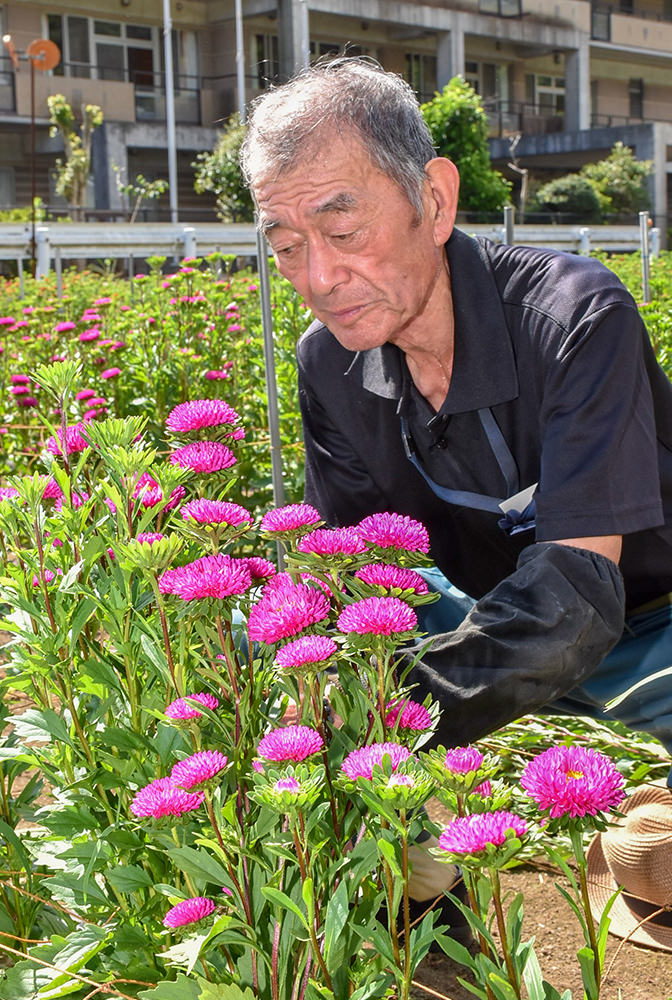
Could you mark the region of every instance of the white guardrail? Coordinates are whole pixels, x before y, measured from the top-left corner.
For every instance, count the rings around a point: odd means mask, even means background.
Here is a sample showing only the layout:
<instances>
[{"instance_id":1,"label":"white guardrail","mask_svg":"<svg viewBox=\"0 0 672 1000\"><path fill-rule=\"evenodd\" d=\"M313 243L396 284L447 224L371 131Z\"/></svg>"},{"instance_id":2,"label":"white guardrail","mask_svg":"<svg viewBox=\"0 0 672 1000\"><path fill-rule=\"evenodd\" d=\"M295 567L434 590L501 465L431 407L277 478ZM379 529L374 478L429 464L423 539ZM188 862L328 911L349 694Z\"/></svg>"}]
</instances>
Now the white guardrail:
<instances>
[{"instance_id":1,"label":"white guardrail","mask_svg":"<svg viewBox=\"0 0 672 1000\"><path fill-rule=\"evenodd\" d=\"M32 225L23 223L0 223L0 260L17 260L21 272L24 262L36 258L36 277L44 276L54 266L58 272L65 260L141 259L159 254L180 259L206 255L217 251L238 256L255 256L257 252L255 229L252 224L201 223L197 224L143 223L54 223L36 225L34 255ZM611 252L628 252L641 250L641 226L518 225L466 224L459 226L467 233L489 237L495 241L554 248L584 254L593 249ZM659 251L659 231L652 228L649 232L649 250L652 257Z\"/></svg>"}]
</instances>

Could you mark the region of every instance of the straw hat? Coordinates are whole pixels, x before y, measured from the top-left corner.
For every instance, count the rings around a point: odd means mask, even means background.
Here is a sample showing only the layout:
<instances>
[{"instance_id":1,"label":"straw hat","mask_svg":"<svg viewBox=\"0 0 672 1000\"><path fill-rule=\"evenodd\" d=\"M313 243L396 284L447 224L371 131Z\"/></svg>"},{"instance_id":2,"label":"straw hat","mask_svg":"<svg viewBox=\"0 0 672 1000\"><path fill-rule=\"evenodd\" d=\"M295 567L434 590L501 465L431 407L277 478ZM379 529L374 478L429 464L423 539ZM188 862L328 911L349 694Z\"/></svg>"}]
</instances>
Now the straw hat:
<instances>
[{"instance_id":1,"label":"straw hat","mask_svg":"<svg viewBox=\"0 0 672 1000\"><path fill-rule=\"evenodd\" d=\"M599 918L607 903L619 886L624 886L610 912L610 933L648 947L672 951L672 791L664 784L655 783L642 786L624 800L619 809L623 816L614 818L615 825L595 837L587 852L587 874L589 899L595 917ZM670 906L669 910L650 916L663 906Z\"/></svg>"}]
</instances>

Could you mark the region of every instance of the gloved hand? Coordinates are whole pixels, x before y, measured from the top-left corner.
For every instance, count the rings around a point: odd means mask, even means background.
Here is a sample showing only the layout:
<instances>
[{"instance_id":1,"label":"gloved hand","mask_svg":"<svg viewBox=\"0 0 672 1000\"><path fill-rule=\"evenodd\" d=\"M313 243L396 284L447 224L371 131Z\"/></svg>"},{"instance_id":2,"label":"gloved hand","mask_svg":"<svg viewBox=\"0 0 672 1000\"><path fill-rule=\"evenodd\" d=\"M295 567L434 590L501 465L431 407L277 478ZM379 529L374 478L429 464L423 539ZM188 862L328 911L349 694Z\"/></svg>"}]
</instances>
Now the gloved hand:
<instances>
[{"instance_id":1,"label":"gloved hand","mask_svg":"<svg viewBox=\"0 0 672 1000\"><path fill-rule=\"evenodd\" d=\"M625 598L623 580L617 565L605 557L585 549L549 542L533 544L522 551L515 571L480 599L455 631L421 642L421 660L409 673L404 684L413 685L413 699L420 701L429 693L443 710L433 743L448 746L464 745L524 715L538 710L586 680L620 638L623 630Z\"/></svg>"}]
</instances>

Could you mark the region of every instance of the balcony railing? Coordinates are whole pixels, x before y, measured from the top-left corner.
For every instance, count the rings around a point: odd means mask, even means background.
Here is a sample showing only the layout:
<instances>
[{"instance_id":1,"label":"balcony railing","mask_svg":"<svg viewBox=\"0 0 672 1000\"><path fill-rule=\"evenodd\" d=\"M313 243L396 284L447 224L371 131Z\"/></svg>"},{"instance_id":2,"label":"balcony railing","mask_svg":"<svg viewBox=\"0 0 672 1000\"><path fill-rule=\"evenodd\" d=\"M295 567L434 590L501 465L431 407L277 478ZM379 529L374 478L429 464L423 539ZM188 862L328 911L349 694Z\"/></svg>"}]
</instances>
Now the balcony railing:
<instances>
[{"instance_id":1,"label":"balcony railing","mask_svg":"<svg viewBox=\"0 0 672 1000\"><path fill-rule=\"evenodd\" d=\"M484 106L489 124L489 137L494 138L505 137L519 133L529 134L548 134L558 132L563 130L564 119L561 113L552 108L542 105L525 102L497 101L496 99L485 99Z\"/></svg>"},{"instance_id":2,"label":"balcony railing","mask_svg":"<svg viewBox=\"0 0 672 1000\"><path fill-rule=\"evenodd\" d=\"M672 23L672 9L666 4L661 9L653 10L635 5L628 8L621 5L614 4L594 3L591 12L591 37L596 41L611 41L611 19L612 15L662 22Z\"/></svg>"}]
</instances>

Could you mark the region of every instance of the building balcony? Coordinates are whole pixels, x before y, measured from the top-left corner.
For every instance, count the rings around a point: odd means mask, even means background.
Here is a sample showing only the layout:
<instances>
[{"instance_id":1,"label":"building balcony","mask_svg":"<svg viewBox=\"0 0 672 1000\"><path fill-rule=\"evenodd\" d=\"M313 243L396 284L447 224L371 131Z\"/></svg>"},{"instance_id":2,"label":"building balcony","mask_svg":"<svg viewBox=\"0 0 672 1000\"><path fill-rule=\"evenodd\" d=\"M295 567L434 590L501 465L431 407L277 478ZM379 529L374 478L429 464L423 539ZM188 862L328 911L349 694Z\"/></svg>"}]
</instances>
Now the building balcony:
<instances>
[{"instance_id":1,"label":"building balcony","mask_svg":"<svg viewBox=\"0 0 672 1000\"><path fill-rule=\"evenodd\" d=\"M597 4L592 8L591 27L592 40L608 42L626 49L646 49L659 51L663 54L669 54L672 50L672 11L664 9L650 10L640 7L633 6L632 10L625 12L623 8L607 4Z\"/></svg>"},{"instance_id":2,"label":"building balcony","mask_svg":"<svg viewBox=\"0 0 672 1000\"><path fill-rule=\"evenodd\" d=\"M543 135L562 131L564 127L564 118L556 109L526 102L499 101L495 99L486 99L483 104L488 118L490 138L501 138L523 133L529 135Z\"/></svg>"}]
</instances>

